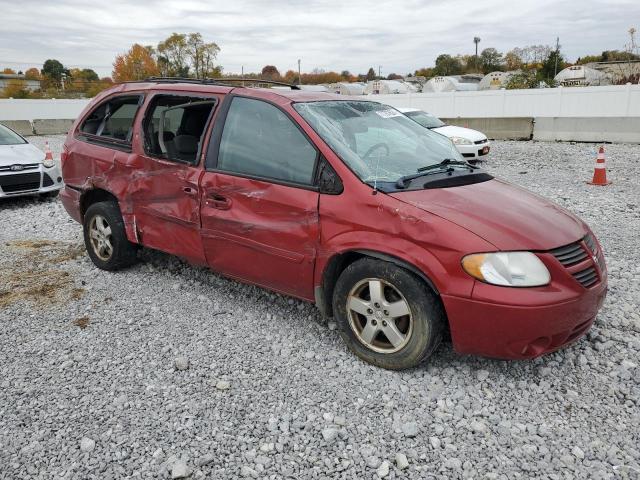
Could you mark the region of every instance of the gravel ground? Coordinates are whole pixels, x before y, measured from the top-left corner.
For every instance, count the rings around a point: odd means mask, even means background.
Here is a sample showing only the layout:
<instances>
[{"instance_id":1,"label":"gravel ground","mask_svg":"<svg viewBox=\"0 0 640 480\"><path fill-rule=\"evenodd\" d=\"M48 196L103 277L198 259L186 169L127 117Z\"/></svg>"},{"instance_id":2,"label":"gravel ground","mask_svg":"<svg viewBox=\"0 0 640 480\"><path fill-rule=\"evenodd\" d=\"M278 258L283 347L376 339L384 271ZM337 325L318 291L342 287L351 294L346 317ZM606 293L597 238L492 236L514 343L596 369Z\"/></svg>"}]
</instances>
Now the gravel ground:
<instances>
[{"instance_id":1,"label":"gravel ground","mask_svg":"<svg viewBox=\"0 0 640 480\"><path fill-rule=\"evenodd\" d=\"M640 478L640 312L640 246L640 147L636 145L607 145L608 174L615 183L605 188L586 185L593 171L596 145L496 141L486 167L492 172L550 198L581 216L590 224L604 246L610 273L608 298L592 331L574 346L534 361L510 362L456 355L446 343L424 367L397 373L370 367L347 351L333 325L322 320L312 305L235 282L162 253L143 251L143 261L128 271L112 274L94 268L81 247L81 228L68 217L59 201L13 200L0 203L0 290L8 284L12 293L0 297L0 478L108 479L113 478L282 478L585 479ZM62 136L49 138L54 152L60 151ZM43 137L31 139L42 146Z\"/></svg>"}]
</instances>

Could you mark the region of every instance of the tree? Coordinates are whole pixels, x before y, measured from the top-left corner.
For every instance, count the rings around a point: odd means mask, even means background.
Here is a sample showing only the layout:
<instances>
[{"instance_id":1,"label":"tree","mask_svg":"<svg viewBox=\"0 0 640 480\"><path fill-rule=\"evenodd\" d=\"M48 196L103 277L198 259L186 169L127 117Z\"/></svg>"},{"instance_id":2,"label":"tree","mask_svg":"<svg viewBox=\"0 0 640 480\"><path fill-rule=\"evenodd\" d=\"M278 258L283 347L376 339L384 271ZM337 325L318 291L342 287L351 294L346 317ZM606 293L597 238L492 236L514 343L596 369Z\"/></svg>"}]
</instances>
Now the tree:
<instances>
[{"instance_id":1,"label":"tree","mask_svg":"<svg viewBox=\"0 0 640 480\"><path fill-rule=\"evenodd\" d=\"M158 63L162 70L162 75L169 76L175 76L184 77L188 76L189 68L187 61L189 53L189 48L186 34L180 34L173 32L166 40L159 42L157 47L158 57Z\"/></svg>"},{"instance_id":2,"label":"tree","mask_svg":"<svg viewBox=\"0 0 640 480\"><path fill-rule=\"evenodd\" d=\"M117 56L113 64L114 69L112 73L114 82L119 82L141 80L150 76L154 76L159 74L159 69L148 48L146 48L139 44L134 44L128 52Z\"/></svg>"},{"instance_id":3,"label":"tree","mask_svg":"<svg viewBox=\"0 0 640 480\"><path fill-rule=\"evenodd\" d=\"M459 59L447 54L440 54L436 59L435 63L435 67L433 70L433 74L437 76L441 76L456 75L462 73L462 66Z\"/></svg>"},{"instance_id":4,"label":"tree","mask_svg":"<svg viewBox=\"0 0 640 480\"><path fill-rule=\"evenodd\" d=\"M285 82L292 84L300 83L298 81L298 73L293 70L288 70L285 74L283 78Z\"/></svg>"},{"instance_id":5,"label":"tree","mask_svg":"<svg viewBox=\"0 0 640 480\"><path fill-rule=\"evenodd\" d=\"M348 80L351 79L352 76L349 70L343 70L340 74L343 78Z\"/></svg>"},{"instance_id":6,"label":"tree","mask_svg":"<svg viewBox=\"0 0 640 480\"><path fill-rule=\"evenodd\" d=\"M535 73L532 71L528 70L510 76L508 80L505 85L505 89L523 89L536 88L538 85L538 80Z\"/></svg>"},{"instance_id":7,"label":"tree","mask_svg":"<svg viewBox=\"0 0 640 480\"><path fill-rule=\"evenodd\" d=\"M41 78L40 70L36 68L29 68L25 73L25 78L31 80L40 80Z\"/></svg>"},{"instance_id":8,"label":"tree","mask_svg":"<svg viewBox=\"0 0 640 480\"><path fill-rule=\"evenodd\" d=\"M559 72L565 68L566 64L565 60L558 48L549 53L548 57L545 59L539 72L541 78L545 80L549 83L553 80L557 72Z\"/></svg>"},{"instance_id":9,"label":"tree","mask_svg":"<svg viewBox=\"0 0 640 480\"><path fill-rule=\"evenodd\" d=\"M69 75L69 71L65 68L62 63L57 60L53 59L49 59L44 62L43 67L41 71L42 76L45 77L45 80L48 80L47 84L50 84L55 87L60 87L62 80L63 75Z\"/></svg>"},{"instance_id":10,"label":"tree","mask_svg":"<svg viewBox=\"0 0 640 480\"><path fill-rule=\"evenodd\" d=\"M502 70L504 62L502 53L498 52L495 48L487 48L481 51L480 58L480 65L483 73L487 74L494 71Z\"/></svg>"},{"instance_id":11,"label":"tree","mask_svg":"<svg viewBox=\"0 0 640 480\"><path fill-rule=\"evenodd\" d=\"M2 91L1 97L8 98L15 98L20 99L29 98L31 93L26 87L25 82L21 80L10 80Z\"/></svg>"},{"instance_id":12,"label":"tree","mask_svg":"<svg viewBox=\"0 0 640 480\"><path fill-rule=\"evenodd\" d=\"M404 78L400 75L394 73L390 73L387 77L387 80L400 80Z\"/></svg>"},{"instance_id":13,"label":"tree","mask_svg":"<svg viewBox=\"0 0 640 480\"><path fill-rule=\"evenodd\" d=\"M523 61L516 50L517 49L513 49L505 54L504 59L505 67L507 71L511 71L518 70L522 69L523 65Z\"/></svg>"},{"instance_id":14,"label":"tree","mask_svg":"<svg viewBox=\"0 0 640 480\"><path fill-rule=\"evenodd\" d=\"M267 65L262 68L261 73L263 79L272 80L274 81L281 80L281 78L280 74L278 70L275 66L271 65Z\"/></svg>"},{"instance_id":15,"label":"tree","mask_svg":"<svg viewBox=\"0 0 640 480\"><path fill-rule=\"evenodd\" d=\"M375 79L376 78L376 74L374 69L371 67L368 71L365 77L367 81L371 81Z\"/></svg>"},{"instance_id":16,"label":"tree","mask_svg":"<svg viewBox=\"0 0 640 480\"><path fill-rule=\"evenodd\" d=\"M4 68L2 72L0 73L7 74L16 74L15 70L14 70L10 68Z\"/></svg>"},{"instance_id":17,"label":"tree","mask_svg":"<svg viewBox=\"0 0 640 480\"><path fill-rule=\"evenodd\" d=\"M201 33L190 33L187 38L186 42L188 55L196 78L204 78L215 75L215 69L220 69L219 74L222 68L214 66L214 62L220 49L216 43L204 43Z\"/></svg>"},{"instance_id":18,"label":"tree","mask_svg":"<svg viewBox=\"0 0 640 480\"><path fill-rule=\"evenodd\" d=\"M417 70L416 70L414 74L416 76L421 76L426 78L430 78L434 76L433 72L433 68L425 67L422 68Z\"/></svg>"}]
</instances>

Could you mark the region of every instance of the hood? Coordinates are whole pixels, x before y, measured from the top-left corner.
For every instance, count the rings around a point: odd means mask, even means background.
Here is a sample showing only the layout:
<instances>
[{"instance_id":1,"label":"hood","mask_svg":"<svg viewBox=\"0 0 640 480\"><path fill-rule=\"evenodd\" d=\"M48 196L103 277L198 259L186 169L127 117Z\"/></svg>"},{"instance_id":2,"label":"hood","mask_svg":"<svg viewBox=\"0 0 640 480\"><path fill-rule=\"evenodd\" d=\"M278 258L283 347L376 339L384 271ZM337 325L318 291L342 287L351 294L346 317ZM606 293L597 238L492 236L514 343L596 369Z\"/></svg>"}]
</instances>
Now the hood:
<instances>
[{"instance_id":1,"label":"hood","mask_svg":"<svg viewBox=\"0 0 640 480\"><path fill-rule=\"evenodd\" d=\"M472 129L451 125L447 125L441 127L433 128L432 131L434 131L450 138L455 136L471 140L473 142L486 139L486 135L478 131Z\"/></svg>"},{"instance_id":2,"label":"hood","mask_svg":"<svg viewBox=\"0 0 640 480\"><path fill-rule=\"evenodd\" d=\"M526 190L503 181L494 179L485 182L456 187L402 192L394 192L390 196L450 221L476 234L492 244L500 250L548 250L577 241L587 233L586 225L578 218L554 203Z\"/></svg>"},{"instance_id":3,"label":"hood","mask_svg":"<svg viewBox=\"0 0 640 480\"><path fill-rule=\"evenodd\" d=\"M29 164L40 163L44 159L45 154L33 145L26 143L27 144L9 145L0 145L0 166L5 166L17 164Z\"/></svg>"}]
</instances>

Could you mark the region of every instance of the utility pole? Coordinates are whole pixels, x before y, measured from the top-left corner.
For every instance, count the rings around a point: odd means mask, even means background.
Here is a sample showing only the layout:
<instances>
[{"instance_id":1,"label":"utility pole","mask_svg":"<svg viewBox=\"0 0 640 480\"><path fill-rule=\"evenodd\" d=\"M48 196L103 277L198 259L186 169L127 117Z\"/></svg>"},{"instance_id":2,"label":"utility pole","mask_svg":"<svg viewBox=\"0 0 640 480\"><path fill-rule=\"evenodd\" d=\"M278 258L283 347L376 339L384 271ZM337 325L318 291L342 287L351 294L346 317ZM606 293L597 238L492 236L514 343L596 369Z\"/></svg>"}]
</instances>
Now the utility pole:
<instances>
[{"instance_id":1,"label":"utility pole","mask_svg":"<svg viewBox=\"0 0 640 480\"><path fill-rule=\"evenodd\" d=\"M475 36L473 40L475 44L475 63L476 69L478 66L478 45L481 40L480 37Z\"/></svg>"},{"instance_id":2,"label":"utility pole","mask_svg":"<svg viewBox=\"0 0 640 480\"><path fill-rule=\"evenodd\" d=\"M379 65L378 72L378 78L381 79L381 65Z\"/></svg>"},{"instance_id":3,"label":"utility pole","mask_svg":"<svg viewBox=\"0 0 640 480\"><path fill-rule=\"evenodd\" d=\"M298 64L298 83L300 86L301 82L301 59L299 59L297 60Z\"/></svg>"},{"instance_id":4,"label":"utility pole","mask_svg":"<svg viewBox=\"0 0 640 480\"><path fill-rule=\"evenodd\" d=\"M557 37L556 44L555 66L554 71L554 79L557 74L558 66L559 48L560 48L559 41L559 37Z\"/></svg>"}]
</instances>

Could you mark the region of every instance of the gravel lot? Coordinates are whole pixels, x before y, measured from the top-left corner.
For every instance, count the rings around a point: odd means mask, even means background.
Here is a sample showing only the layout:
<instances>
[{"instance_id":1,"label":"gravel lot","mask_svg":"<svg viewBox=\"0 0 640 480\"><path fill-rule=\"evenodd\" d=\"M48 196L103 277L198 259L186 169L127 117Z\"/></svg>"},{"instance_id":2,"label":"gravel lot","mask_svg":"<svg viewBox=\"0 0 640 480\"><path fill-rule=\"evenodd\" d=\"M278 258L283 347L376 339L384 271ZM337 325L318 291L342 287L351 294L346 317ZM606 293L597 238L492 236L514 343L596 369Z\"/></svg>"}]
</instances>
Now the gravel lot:
<instances>
[{"instance_id":1,"label":"gravel lot","mask_svg":"<svg viewBox=\"0 0 640 480\"><path fill-rule=\"evenodd\" d=\"M581 216L593 229L604 246L610 273L608 298L591 333L574 346L535 361L509 362L458 356L447 343L422 368L396 373L367 366L346 350L333 326L322 320L312 305L227 279L164 254L144 251L142 263L117 275L96 269L83 251L80 226L69 219L60 202L25 199L0 202L0 478L108 479L113 478L274 478L593 479L640 478L640 240L640 145L607 145L609 187L586 186L593 171L596 145L496 141L486 167L492 172L550 198ZM59 153L62 137L50 137L52 149ZM41 147L44 137L30 139Z\"/></svg>"}]
</instances>

